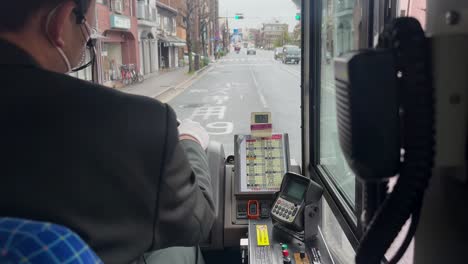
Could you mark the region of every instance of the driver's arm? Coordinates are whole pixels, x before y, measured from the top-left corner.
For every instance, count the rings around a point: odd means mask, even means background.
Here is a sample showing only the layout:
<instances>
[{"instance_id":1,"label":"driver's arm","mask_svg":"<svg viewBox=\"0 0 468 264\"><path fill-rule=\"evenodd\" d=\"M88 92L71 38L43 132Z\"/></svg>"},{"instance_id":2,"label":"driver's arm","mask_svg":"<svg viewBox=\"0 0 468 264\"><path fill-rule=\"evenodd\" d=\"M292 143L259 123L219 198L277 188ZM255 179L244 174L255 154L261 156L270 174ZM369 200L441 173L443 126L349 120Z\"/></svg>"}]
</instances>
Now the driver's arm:
<instances>
[{"instance_id":1,"label":"driver's arm","mask_svg":"<svg viewBox=\"0 0 468 264\"><path fill-rule=\"evenodd\" d=\"M191 246L196 245L208 236L215 218L214 211L214 205L212 197L212 189L206 154L202 148L197 142L190 140L183 140L179 142L179 135L177 129L177 125L176 116L173 110L167 105L167 126L166 145L164 157L163 171L159 186L160 190L159 193L157 215L155 226L155 235L154 248L156 249L174 246Z\"/></svg>"}]
</instances>

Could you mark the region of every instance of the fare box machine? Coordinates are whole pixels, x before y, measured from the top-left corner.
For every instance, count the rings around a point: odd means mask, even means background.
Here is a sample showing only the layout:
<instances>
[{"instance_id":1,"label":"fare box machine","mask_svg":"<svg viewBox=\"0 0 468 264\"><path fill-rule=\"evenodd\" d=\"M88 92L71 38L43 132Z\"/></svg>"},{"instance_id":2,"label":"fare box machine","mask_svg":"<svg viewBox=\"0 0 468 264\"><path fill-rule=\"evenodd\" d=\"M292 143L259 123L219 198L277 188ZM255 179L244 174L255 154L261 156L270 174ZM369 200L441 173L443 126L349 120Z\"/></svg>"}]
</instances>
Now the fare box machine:
<instances>
[{"instance_id":1,"label":"fare box machine","mask_svg":"<svg viewBox=\"0 0 468 264\"><path fill-rule=\"evenodd\" d=\"M308 246L309 241L317 241L317 233L319 202L324 191L319 185L309 179L298 174L300 169L290 165L288 134L272 133L271 113L252 113L251 120L251 135L235 135L235 156L231 158L232 167L227 166L226 174L224 243L227 247L241 244L242 258L242 263L284 263L311 264L328 262L320 262L319 252Z\"/></svg>"},{"instance_id":2,"label":"fare box machine","mask_svg":"<svg viewBox=\"0 0 468 264\"><path fill-rule=\"evenodd\" d=\"M248 219L269 218L271 206L275 193L279 191L282 180L285 173L290 170L289 145L288 135L284 134L272 133L271 113L252 113L251 120L251 135L235 135L234 140L235 140L234 149L235 153L231 176L231 184L225 186L231 190L226 190L226 194L230 194L227 200L231 205L231 213L228 217L231 221L226 220L234 225L241 226L246 230L248 223ZM237 238L235 244L239 245Z\"/></svg>"}]
</instances>

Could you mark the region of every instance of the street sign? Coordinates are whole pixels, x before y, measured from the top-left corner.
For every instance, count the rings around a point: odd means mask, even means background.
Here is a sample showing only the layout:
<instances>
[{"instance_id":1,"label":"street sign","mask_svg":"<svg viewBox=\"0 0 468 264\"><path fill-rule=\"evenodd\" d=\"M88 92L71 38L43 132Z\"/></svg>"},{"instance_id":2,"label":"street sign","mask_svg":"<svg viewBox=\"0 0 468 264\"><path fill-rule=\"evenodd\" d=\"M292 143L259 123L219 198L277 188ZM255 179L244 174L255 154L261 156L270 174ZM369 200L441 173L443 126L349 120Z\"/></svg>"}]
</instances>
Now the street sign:
<instances>
[{"instance_id":1,"label":"street sign","mask_svg":"<svg viewBox=\"0 0 468 264\"><path fill-rule=\"evenodd\" d=\"M239 32L240 31L236 28L234 28L233 31L234 34L238 34Z\"/></svg>"}]
</instances>

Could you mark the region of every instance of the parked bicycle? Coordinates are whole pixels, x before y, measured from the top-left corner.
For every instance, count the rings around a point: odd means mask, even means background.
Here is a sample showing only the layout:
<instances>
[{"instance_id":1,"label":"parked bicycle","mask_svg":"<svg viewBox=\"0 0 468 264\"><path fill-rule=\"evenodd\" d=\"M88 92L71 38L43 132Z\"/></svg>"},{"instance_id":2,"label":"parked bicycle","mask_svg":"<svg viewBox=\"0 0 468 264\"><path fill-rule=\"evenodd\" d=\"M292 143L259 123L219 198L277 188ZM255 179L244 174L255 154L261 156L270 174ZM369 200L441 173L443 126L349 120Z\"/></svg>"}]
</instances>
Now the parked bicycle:
<instances>
[{"instance_id":1,"label":"parked bicycle","mask_svg":"<svg viewBox=\"0 0 468 264\"><path fill-rule=\"evenodd\" d=\"M144 81L144 78L142 74L136 69L136 65L134 64L127 64L129 65L124 65L120 66L121 72L122 81L124 85L128 85L136 83L140 83Z\"/></svg>"}]
</instances>

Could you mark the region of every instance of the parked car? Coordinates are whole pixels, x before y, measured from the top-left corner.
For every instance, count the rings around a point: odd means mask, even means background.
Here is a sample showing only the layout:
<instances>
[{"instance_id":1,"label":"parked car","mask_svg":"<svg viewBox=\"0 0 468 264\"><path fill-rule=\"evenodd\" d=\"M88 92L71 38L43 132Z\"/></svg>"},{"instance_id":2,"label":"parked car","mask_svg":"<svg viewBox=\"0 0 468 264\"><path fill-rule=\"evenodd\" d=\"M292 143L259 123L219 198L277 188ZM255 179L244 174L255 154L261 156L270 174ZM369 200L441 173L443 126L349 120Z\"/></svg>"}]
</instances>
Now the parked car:
<instances>
[{"instance_id":1,"label":"parked car","mask_svg":"<svg viewBox=\"0 0 468 264\"><path fill-rule=\"evenodd\" d=\"M282 59L283 52L283 48L281 47L277 48L276 48L274 52L274 58L275 60Z\"/></svg>"},{"instance_id":2,"label":"parked car","mask_svg":"<svg viewBox=\"0 0 468 264\"><path fill-rule=\"evenodd\" d=\"M249 47L247 50L247 55L253 54L251 55L256 55L256 49L253 47Z\"/></svg>"},{"instance_id":3,"label":"parked car","mask_svg":"<svg viewBox=\"0 0 468 264\"><path fill-rule=\"evenodd\" d=\"M294 63L298 64L300 62L301 58L301 51L299 47L298 46L290 45L287 45L283 46L283 51L282 62L286 64L287 63Z\"/></svg>"}]
</instances>

